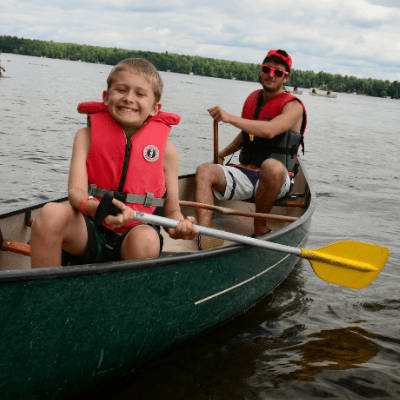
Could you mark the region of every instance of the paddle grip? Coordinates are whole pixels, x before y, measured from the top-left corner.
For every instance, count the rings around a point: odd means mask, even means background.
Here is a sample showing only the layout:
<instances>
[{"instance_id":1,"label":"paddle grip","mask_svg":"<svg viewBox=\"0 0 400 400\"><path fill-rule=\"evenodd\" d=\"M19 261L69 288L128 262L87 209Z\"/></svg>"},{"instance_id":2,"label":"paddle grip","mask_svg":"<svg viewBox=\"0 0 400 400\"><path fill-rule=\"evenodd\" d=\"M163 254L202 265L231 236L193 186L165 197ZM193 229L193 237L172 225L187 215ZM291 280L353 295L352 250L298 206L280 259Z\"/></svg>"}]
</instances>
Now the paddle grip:
<instances>
[{"instance_id":1,"label":"paddle grip","mask_svg":"<svg viewBox=\"0 0 400 400\"><path fill-rule=\"evenodd\" d=\"M104 219L109 215L114 215L114 216L121 212L121 210L116 207L112 204L112 201L114 197L111 193L107 192L103 197L96 211L96 213L94 219L94 224L99 227L102 225Z\"/></svg>"}]
</instances>

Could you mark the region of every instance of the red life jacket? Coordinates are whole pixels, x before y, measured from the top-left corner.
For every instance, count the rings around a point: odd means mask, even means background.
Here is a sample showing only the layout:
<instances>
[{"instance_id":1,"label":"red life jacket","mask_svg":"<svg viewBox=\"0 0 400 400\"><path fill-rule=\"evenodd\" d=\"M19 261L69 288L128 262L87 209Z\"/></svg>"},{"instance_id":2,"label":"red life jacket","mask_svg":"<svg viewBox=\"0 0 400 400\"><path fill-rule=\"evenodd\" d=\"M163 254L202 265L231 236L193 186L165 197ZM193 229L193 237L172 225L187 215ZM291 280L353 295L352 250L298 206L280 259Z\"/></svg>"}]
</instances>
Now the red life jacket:
<instances>
[{"instance_id":1,"label":"red life jacket","mask_svg":"<svg viewBox=\"0 0 400 400\"><path fill-rule=\"evenodd\" d=\"M290 102L296 100L303 106L303 119L300 133L289 130L271 139L257 137L253 135L243 132L243 136L242 149L239 158L241 163L247 165L252 163L259 168L263 161L268 158L275 158L282 162L289 171L293 172L296 164L298 147L303 144L303 138L307 123L307 116L304 104L296 96L284 92L279 94L270 100L259 110L262 100L262 90L256 90L249 95L244 104L242 112L242 118L261 120L271 120L281 114L283 107Z\"/></svg>"},{"instance_id":2,"label":"red life jacket","mask_svg":"<svg viewBox=\"0 0 400 400\"><path fill-rule=\"evenodd\" d=\"M89 185L94 184L100 189L145 196L152 193L156 199L160 199L164 196L166 189L163 165L164 153L167 140L172 125L177 125L180 120L179 115L162 112L153 117L149 117L147 121L132 137L129 144L122 128L108 111L107 107L103 103L95 102L80 103L77 110L81 113L88 113L91 126L91 145L86 164ZM153 213L157 207L127 202L128 206L137 211L148 213ZM122 233L140 223L137 221L131 221L115 231Z\"/></svg>"}]
</instances>

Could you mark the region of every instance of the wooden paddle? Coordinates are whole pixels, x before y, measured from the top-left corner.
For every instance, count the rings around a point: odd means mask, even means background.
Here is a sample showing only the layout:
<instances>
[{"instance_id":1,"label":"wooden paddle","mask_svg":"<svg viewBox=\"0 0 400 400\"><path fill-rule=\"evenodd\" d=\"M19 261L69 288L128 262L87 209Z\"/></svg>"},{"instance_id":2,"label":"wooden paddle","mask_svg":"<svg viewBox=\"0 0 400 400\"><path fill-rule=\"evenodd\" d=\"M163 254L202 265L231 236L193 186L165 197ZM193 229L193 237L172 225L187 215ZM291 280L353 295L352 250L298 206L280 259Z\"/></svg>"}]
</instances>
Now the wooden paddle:
<instances>
[{"instance_id":1,"label":"wooden paddle","mask_svg":"<svg viewBox=\"0 0 400 400\"><path fill-rule=\"evenodd\" d=\"M297 217L284 216L271 214L267 214L254 212L248 212L229 208L218 206L201 203L188 201L184 201L180 200L178 204L182 207L189 207L205 209L218 212L222 214L229 215L235 215L256 218L260 218L278 221L289 222L293 222L297 220Z\"/></svg>"},{"instance_id":2,"label":"wooden paddle","mask_svg":"<svg viewBox=\"0 0 400 400\"><path fill-rule=\"evenodd\" d=\"M389 251L386 247L354 241L343 241L334 243L321 248L312 250L287 246L214 229L196 225L195 226L201 234L232 241L248 245L272 250L290 254L307 259L310 263L315 273L322 279L328 282L355 289L362 289L371 283L383 268L389 256ZM174 228L178 225L178 221L171 219L143 213L135 211L133 219L144 222L160 225L165 227Z\"/></svg>"},{"instance_id":3,"label":"wooden paddle","mask_svg":"<svg viewBox=\"0 0 400 400\"><path fill-rule=\"evenodd\" d=\"M218 121L216 120L214 120L214 159L214 164L218 164L218 162L219 154L218 156L219 151L218 134Z\"/></svg>"}]
</instances>

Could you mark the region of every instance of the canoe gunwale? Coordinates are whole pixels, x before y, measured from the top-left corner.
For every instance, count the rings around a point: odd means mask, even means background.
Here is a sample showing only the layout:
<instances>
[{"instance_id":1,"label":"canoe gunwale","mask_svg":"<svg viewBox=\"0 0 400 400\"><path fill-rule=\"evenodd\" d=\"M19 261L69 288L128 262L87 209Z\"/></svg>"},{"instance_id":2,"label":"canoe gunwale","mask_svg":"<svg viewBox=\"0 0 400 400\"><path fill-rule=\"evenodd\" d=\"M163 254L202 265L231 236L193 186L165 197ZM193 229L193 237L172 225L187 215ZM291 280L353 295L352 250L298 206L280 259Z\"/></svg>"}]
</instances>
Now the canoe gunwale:
<instances>
[{"instance_id":1,"label":"canoe gunwale","mask_svg":"<svg viewBox=\"0 0 400 400\"><path fill-rule=\"evenodd\" d=\"M0 284L5 283L27 281L48 280L68 278L93 275L100 275L161 267L202 260L241 251L249 247L243 244L232 244L230 245L196 252L184 253L166 253L157 258L135 261L130 260L126 261L101 263L102 264L89 264L76 266L33 269L8 270L0 271ZM302 225L309 221L316 207L315 198L314 194L309 184L309 180L306 170L302 168L303 173L307 182L310 195L310 201L306 211L298 220L275 232L260 237L259 239L273 241L280 238L297 229ZM42 207L49 202L49 201L26 207L0 215L0 219L2 219ZM69 199L66 197L50 201L55 202L61 202ZM179 177L181 178L190 177L195 174L190 174Z\"/></svg>"}]
</instances>

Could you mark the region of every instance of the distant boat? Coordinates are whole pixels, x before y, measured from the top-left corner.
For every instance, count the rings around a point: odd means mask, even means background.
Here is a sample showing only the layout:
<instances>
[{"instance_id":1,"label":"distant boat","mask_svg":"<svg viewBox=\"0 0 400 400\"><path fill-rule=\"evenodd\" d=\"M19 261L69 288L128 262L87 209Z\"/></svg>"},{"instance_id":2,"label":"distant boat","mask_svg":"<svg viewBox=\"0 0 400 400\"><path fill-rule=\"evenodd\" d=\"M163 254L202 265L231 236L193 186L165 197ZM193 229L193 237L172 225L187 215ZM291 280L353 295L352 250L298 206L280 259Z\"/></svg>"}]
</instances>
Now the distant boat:
<instances>
[{"instance_id":1,"label":"distant boat","mask_svg":"<svg viewBox=\"0 0 400 400\"><path fill-rule=\"evenodd\" d=\"M330 98L337 98L337 95L328 94L330 95L325 94L321 94L310 92L309 91L309 95L316 96L318 96Z\"/></svg>"},{"instance_id":2,"label":"distant boat","mask_svg":"<svg viewBox=\"0 0 400 400\"><path fill-rule=\"evenodd\" d=\"M288 93L301 95L303 92L304 91L300 91L298 90L296 91L288 91Z\"/></svg>"}]
</instances>

